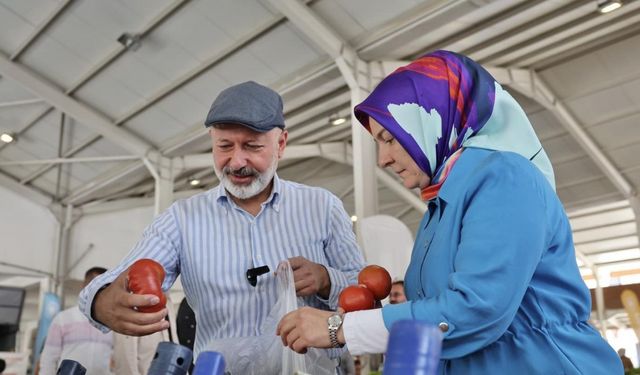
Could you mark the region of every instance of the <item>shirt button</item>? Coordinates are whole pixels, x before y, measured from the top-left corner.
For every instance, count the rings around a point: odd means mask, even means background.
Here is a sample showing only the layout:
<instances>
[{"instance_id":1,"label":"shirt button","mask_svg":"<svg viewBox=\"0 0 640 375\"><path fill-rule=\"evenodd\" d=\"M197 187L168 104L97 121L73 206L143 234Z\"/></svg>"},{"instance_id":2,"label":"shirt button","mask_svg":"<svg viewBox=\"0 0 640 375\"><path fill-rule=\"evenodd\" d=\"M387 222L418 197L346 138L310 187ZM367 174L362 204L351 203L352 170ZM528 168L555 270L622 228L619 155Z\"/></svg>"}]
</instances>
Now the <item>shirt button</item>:
<instances>
[{"instance_id":1,"label":"shirt button","mask_svg":"<svg viewBox=\"0 0 640 375\"><path fill-rule=\"evenodd\" d=\"M438 325L439 328L443 333L448 331L449 327L449 325L445 322L440 322Z\"/></svg>"}]
</instances>

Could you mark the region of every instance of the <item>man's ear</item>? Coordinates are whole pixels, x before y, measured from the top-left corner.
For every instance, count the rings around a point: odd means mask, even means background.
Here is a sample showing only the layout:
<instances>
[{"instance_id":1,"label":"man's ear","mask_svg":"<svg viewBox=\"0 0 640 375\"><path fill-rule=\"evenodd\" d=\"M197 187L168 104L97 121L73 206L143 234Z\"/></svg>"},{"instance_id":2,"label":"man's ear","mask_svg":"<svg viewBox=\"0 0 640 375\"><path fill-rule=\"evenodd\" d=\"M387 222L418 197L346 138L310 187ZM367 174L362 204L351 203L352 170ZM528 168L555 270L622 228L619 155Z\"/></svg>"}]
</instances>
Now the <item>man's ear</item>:
<instances>
[{"instance_id":1,"label":"man's ear","mask_svg":"<svg viewBox=\"0 0 640 375\"><path fill-rule=\"evenodd\" d=\"M278 138L278 158L281 159L284 153L284 151L288 137L288 132L285 128L281 133Z\"/></svg>"}]
</instances>

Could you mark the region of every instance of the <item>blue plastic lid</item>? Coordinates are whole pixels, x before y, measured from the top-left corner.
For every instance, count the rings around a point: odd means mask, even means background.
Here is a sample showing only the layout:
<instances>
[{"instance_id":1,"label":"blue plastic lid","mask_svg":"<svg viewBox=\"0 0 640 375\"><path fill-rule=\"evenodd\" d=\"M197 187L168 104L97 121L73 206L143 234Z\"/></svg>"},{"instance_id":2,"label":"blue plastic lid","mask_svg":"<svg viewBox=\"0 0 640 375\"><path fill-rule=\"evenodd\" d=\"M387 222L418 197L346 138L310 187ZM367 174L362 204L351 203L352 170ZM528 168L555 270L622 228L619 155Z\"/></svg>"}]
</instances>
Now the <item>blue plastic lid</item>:
<instances>
[{"instance_id":1,"label":"blue plastic lid","mask_svg":"<svg viewBox=\"0 0 640 375\"><path fill-rule=\"evenodd\" d=\"M212 351L207 351L200 353L197 359L194 370L193 375L220 375L224 374L225 367L225 363L223 355L221 353Z\"/></svg>"},{"instance_id":2,"label":"blue plastic lid","mask_svg":"<svg viewBox=\"0 0 640 375\"><path fill-rule=\"evenodd\" d=\"M435 374L438 368L440 358L442 338L442 333L439 328L424 322L413 320L402 320L397 322L393 325L390 333L383 373L386 375L404 375L408 374L423 375L431 375Z\"/></svg>"}]
</instances>

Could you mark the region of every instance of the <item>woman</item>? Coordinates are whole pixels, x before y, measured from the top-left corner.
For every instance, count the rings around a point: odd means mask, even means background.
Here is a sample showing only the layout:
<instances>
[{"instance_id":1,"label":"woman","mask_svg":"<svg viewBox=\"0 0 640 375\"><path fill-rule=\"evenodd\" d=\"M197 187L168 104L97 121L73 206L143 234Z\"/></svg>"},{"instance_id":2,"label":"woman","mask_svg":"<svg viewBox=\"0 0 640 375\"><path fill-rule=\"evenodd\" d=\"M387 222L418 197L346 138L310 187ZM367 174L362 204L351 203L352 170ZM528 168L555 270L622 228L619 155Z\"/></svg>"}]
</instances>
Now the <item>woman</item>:
<instances>
[{"instance_id":1,"label":"woman","mask_svg":"<svg viewBox=\"0 0 640 375\"><path fill-rule=\"evenodd\" d=\"M355 107L355 115L377 141L380 166L392 169L408 188L419 188L428 208L420 225L405 280L408 301L374 310L346 313L333 345L346 343L352 354L384 351L390 327L400 319L417 319L439 326L443 332L442 358L439 370L441 374L622 374L620 362L613 350L587 322L590 314L590 296L577 267L569 222L555 191L551 165L524 112L514 99L479 65L465 56L437 50L397 70L384 79L364 102ZM308 347L332 347L326 321L332 313L303 308L286 315L279 324L278 333L285 344L300 353Z\"/></svg>"}]
</instances>

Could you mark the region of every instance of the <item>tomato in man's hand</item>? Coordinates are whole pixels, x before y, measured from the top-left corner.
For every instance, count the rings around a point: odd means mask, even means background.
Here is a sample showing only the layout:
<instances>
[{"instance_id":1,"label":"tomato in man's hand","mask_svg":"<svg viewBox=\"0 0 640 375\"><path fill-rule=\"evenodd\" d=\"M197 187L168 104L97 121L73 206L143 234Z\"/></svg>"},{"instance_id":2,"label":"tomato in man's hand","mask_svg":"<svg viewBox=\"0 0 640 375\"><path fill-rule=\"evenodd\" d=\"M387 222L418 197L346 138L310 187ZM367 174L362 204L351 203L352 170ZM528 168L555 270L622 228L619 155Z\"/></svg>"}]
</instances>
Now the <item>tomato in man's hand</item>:
<instances>
[{"instance_id":1,"label":"tomato in man's hand","mask_svg":"<svg viewBox=\"0 0 640 375\"><path fill-rule=\"evenodd\" d=\"M162 290L162 282L164 281L165 273L164 268L157 262L151 259L140 259L131 265L128 271L128 290L135 294L152 294L157 296L161 300L158 304L151 306L144 306L138 307L138 311L147 313L159 311L165 307L166 303L166 298Z\"/></svg>"},{"instance_id":2,"label":"tomato in man's hand","mask_svg":"<svg viewBox=\"0 0 640 375\"><path fill-rule=\"evenodd\" d=\"M351 285L342 290L339 297L339 306L347 312L362 310L366 310L374 308L375 302L374 296L366 286L362 285Z\"/></svg>"},{"instance_id":3,"label":"tomato in man's hand","mask_svg":"<svg viewBox=\"0 0 640 375\"><path fill-rule=\"evenodd\" d=\"M376 300L381 300L387 297L391 290L392 281L389 273L385 268L375 265L369 265L361 270L358 276L358 283L366 286L373 294Z\"/></svg>"}]
</instances>

